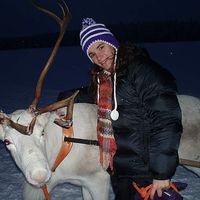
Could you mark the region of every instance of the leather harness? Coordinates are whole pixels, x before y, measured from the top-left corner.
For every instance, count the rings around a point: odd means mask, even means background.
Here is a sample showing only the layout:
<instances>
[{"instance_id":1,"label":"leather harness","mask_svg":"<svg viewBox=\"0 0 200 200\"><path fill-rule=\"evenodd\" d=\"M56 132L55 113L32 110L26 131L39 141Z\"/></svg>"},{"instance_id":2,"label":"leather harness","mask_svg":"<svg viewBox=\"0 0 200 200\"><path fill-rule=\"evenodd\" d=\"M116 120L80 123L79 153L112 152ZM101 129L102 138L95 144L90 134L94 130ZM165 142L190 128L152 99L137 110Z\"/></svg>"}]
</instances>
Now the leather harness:
<instances>
[{"instance_id":1,"label":"leather harness","mask_svg":"<svg viewBox=\"0 0 200 200\"><path fill-rule=\"evenodd\" d=\"M70 128L62 128L63 132L64 140L63 139L62 145L55 161L51 169L52 172L55 172L56 169L59 165L65 158L70 152L72 148L74 142L75 143L99 146L99 144L97 140L93 140L77 138L72 137L74 136L73 126L68 127ZM46 200L51 200L46 183L42 188L43 192L45 196Z\"/></svg>"}]
</instances>

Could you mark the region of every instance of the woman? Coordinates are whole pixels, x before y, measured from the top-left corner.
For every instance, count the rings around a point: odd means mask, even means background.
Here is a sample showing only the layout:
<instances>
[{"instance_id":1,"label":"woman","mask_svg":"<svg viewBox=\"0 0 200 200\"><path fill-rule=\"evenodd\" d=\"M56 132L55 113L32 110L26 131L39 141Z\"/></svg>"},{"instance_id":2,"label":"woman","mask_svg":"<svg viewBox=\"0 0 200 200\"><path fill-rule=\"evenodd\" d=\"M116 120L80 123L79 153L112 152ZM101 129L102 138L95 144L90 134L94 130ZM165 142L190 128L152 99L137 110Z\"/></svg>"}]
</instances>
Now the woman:
<instances>
[{"instance_id":1,"label":"woman","mask_svg":"<svg viewBox=\"0 0 200 200\"><path fill-rule=\"evenodd\" d=\"M112 33L102 24L96 23L92 18L85 18L82 23L82 29L80 33L81 46L83 50L94 65L92 72L92 81L91 86L93 93L94 100L98 106L98 121L97 126L98 140L100 144L101 154L100 160L103 167L110 172L113 189L117 200L133 199L134 191L131 183L134 182L141 186L153 185L150 194L152 200L156 192L160 198L162 195L162 190L169 188L169 182L175 171L178 164L178 149L182 131L181 118L181 110L176 96L177 92L176 80L168 71L152 60L144 50L133 45L120 45ZM80 96L79 103L84 101ZM64 94L60 94L60 97Z\"/></svg>"}]
</instances>

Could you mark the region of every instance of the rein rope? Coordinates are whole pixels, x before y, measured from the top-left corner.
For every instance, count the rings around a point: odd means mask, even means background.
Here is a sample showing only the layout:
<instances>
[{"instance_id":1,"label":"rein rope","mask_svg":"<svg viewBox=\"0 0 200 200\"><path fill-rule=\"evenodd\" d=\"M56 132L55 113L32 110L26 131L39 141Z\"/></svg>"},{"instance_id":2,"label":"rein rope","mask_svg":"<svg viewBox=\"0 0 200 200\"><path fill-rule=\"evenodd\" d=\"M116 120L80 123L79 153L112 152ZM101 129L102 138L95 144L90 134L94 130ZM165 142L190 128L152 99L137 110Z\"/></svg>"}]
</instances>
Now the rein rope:
<instances>
[{"instance_id":1,"label":"rein rope","mask_svg":"<svg viewBox=\"0 0 200 200\"><path fill-rule=\"evenodd\" d=\"M96 140L90 140L86 139L76 138L66 137L65 135L64 140L64 142L69 142L82 144L91 145L99 146L99 142Z\"/></svg>"},{"instance_id":2,"label":"rein rope","mask_svg":"<svg viewBox=\"0 0 200 200\"><path fill-rule=\"evenodd\" d=\"M152 188L152 184L151 184L146 187L140 187L142 188L138 187L138 186L134 181L132 184L134 188L140 195L144 200L148 200L150 197L150 191ZM172 188L175 192L179 193L178 189L177 188L173 182L170 182L169 184L170 188Z\"/></svg>"}]
</instances>

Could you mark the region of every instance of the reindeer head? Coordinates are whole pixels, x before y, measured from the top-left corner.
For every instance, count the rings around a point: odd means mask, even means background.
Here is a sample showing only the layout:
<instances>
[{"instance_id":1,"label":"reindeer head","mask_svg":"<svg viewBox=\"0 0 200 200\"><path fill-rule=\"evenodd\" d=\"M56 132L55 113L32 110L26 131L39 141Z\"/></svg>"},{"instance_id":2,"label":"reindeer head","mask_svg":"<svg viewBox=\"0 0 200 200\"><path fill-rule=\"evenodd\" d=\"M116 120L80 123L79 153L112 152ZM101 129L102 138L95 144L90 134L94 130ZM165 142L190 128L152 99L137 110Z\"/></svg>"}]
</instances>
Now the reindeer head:
<instances>
[{"instance_id":1,"label":"reindeer head","mask_svg":"<svg viewBox=\"0 0 200 200\"><path fill-rule=\"evenodd\" d=\"M0 135L2 140L5 144L7 148L10 152L17 165L21 170L24 174L28 182L34 185L39 186L44 183L48 181L51 175L51 171L50 171L48 163L44 146L44 129L48 121L49 113L36 117L35 124L33 133L29 136L22 134L17 130L15 128L11 127L6 124L0 124ZM24 127L28 127L30 122L33 119L34 115L27 110L19 110L14 112L8 116L2 113L1 114L1 121L7 121L7 119L13 123L20 124ZM2 118L6 118L6 120Z\"/></svg>"}]
</instances>

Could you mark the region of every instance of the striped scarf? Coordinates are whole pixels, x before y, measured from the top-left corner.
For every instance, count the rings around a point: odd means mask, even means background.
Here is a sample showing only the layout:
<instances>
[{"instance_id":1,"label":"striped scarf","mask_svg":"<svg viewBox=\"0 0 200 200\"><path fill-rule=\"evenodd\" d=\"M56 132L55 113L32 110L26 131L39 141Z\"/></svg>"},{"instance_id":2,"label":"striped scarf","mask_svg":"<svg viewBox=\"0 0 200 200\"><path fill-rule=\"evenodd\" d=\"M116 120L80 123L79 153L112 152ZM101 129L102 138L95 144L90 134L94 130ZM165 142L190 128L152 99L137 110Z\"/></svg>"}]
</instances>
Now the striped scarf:
<instances>
[{"instance_id":1,"label":"striped scarf","mask_svg":"<svg viewBox=\"0 0 200 200\"><path fill-rule=\"evenodd\" d=\"M102 72L98 74L99 83L98 94L99 95L98 102L98 110L97 129L98 139L100 147L100 162L102 166L105 170L109 167L110 167L112 171L113 167L113 158L115 154L117 148L115 140L113 133L112 123L110 115L112 108L112 82L111 75L106 72Z\"/></svg>"}]
</instances>

